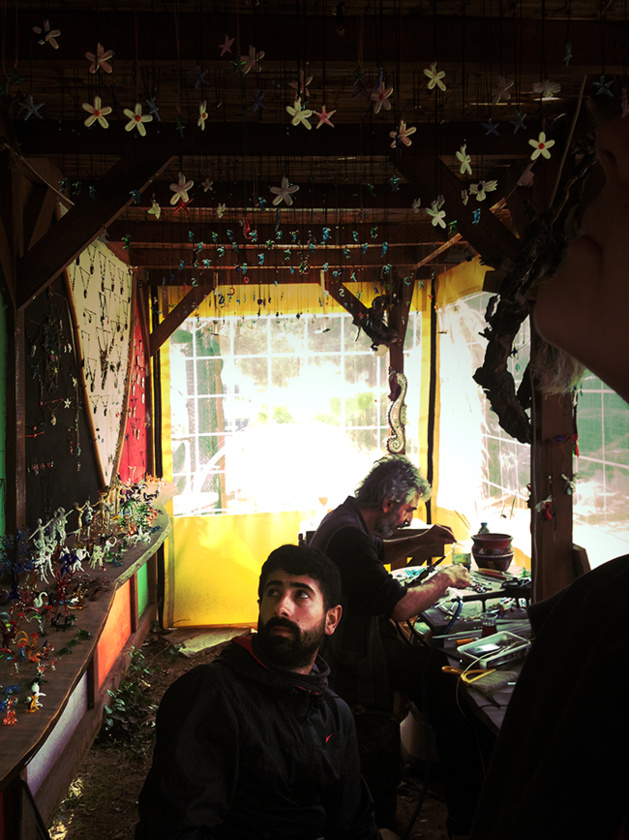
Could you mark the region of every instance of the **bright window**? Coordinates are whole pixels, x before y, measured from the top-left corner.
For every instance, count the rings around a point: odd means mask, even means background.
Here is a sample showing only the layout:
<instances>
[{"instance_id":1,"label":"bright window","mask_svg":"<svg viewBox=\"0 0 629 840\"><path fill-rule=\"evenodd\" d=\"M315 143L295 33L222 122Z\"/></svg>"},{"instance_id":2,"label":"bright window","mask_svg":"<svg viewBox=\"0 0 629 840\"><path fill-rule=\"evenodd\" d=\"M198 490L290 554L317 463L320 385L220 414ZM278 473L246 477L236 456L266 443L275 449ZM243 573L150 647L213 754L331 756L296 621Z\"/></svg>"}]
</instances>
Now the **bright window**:
<instances>
[{"instance_id":1,"label":"bright window","mask_svg":"<svg viewBox=\"0 0 629 840\"><path fill-rule=\"evenodd\" d=\"M349 315L312 315L250 318L189 318L170 339L173 478L180 492L174 499L175 515L204 515L288 510L320 513L350 495L376 459L386 453L388 397L388 357L374 355L368 338L358 331ZM409 382L407 401L407 454L417 460L417 430L419 422L421 314L411 313L406 333L405 372Z\"/></svg>"}]
</instances>

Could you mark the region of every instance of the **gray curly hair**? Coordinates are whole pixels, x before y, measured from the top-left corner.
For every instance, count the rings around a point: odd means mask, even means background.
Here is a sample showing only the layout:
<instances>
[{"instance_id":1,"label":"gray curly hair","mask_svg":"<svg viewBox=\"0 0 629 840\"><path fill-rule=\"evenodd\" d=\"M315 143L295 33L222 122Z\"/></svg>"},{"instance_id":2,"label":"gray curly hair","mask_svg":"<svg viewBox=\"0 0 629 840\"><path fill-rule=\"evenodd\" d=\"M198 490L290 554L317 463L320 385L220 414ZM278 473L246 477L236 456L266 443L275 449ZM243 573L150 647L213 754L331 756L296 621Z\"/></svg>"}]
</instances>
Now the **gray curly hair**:
<instances>
[{"instance_id":1,"label":"gray curly hair","mask_svg":"<svg viewBox=\"0 0 629 840\"><path fill-rule=\"evenodd\" d=\"M373 467L355 491L355 498L365 508L372 510L381 510L384 500L391 500L398 504L404 504L417 494L422 502L427 500L431 493L431 487L414 464L404 456L387 456L376 461Z\"/></svg>"}]
</instances>

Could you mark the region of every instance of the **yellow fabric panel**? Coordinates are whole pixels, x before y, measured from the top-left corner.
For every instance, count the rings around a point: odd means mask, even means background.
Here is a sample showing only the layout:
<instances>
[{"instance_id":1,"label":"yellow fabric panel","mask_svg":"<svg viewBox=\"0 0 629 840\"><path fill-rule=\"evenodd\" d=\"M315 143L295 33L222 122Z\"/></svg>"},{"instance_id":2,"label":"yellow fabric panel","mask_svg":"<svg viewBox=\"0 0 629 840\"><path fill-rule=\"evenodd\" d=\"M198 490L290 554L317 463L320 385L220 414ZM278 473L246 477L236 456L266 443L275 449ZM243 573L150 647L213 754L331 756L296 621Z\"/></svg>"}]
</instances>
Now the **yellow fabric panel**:
<instances>
[{"instance_id":1,"label":"yellow fabric panel","mask_svg":"<svg viewBox=\"0 0 629 840\"><path fill-rule=\"evenodd\" d=\"M171 578L172 588L169 603L170 624L179 627L199 627L233 625L255 625L257 618L257 588L261 566L272 550L285 543L296 544L303 513L272 513L202 517L177 517L173 524L174 560Z\"/></svg>"},{"instance_id":2,"label":"yellow fabric panel","mask_svg":"<svg viewBox=\"0 0 629 840\"><path fill-rule=\"evenodd\" d=\"M436 299L437 308L448 305L465 296L482 291L487 267L481 263L480 258L476 258L470 261L461 263L451 270L441 275Z\"/></svg>"}]
</instances>

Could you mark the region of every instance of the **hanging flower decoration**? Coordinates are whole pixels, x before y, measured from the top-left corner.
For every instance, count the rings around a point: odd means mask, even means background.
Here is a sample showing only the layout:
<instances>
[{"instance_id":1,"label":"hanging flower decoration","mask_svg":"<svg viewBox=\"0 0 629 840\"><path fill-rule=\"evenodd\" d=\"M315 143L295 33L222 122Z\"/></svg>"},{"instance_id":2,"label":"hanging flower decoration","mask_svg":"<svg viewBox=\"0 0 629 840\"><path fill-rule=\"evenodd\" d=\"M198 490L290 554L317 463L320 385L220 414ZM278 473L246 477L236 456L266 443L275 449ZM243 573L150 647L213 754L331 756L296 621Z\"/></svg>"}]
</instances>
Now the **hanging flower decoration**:
<instances>
[{"instance_id":1,"label":"hanging flower decoration","mask_svg":"<svg viewBox=\"0 0 629 840\"><path fill-rule=\"evenodd\" d=\"M248 55L246 56L241 56L241 61L243 62L242 69L242 74L247 75L253 68L255 72L260 72L261 68L260 63L261 59L265 57L265 52L262 51L256 52L255 47L250 45Z\"/></svg>"},{"instance_id":2,"label":"hanging flower decoration","mask_svg":"<svg viewBox=\"0 0 629 840\"><path fill-rule=\"evenodd\" d=\"M299 97L294 101L293 106L286 106L286 111L292 116L291 123L294 127L302 123L309 131L312 127L309 119L313 113L312 109L303 108Z\"/></svg>"},{"instance_id":3,"label":"hanging flower decoration","mask_svg":"<svg viewBox=\"0 0 629 840\"><path fill-rule=\"evenodd\" d=\"M446 212L441 209L444 203L444 196L440 196L431 202L431 207L426 209L426 213L431 219L432 226L439 226L444 229L446 228L445 220Z\"/></svg>"},{"instance_id":4,"label":"hanging flower decoration","mask_svg":"<svg viewBox=\"0 0 629 840\"><path fill-rule=\"evenodd\" d=\"M461 199L464 206L468 205L469 197L469 193L467 189L465 189L461 191Z\"/></svg>"},{"instance_id":5,"label":"hanging flower decoration","mask_svg":"<svg viewBox=\"0 0 629 840\"><path fill-rule=\"evenodd\" d=\"M217 216L220 220L222 218L226 210L226 204L224 203L219 203L217 207ZM219 255L222 256L222 254Z\"/></svg>"},{"instance_id":6,"label":"hanging flower decoration","mask_svg":"<svg viewBox=\"0 0 629 840\"><path fill-rule=\"evenodd\" d=\"M496 88L492 92L494 106L501 101L507 102L511 97L509 90L515 82L511 81L507 82L506 77L502 74L498 76L498 83Z\"/></svg>"},{"instance_id":7,"label":"hanging flower decoration","mask_svg":"<svg viewBox=\"0 0 629 840\"><path fill-rule=\"evenodd\" d=\"M128 132L136 128L141 136L146 136L146 130L143 123L151 122L154 118L150 115L142 115L142 106L140 103L136 103L133 112L129 109L123 109L124 115L128 117L129 121L125 126L125 130Z\"/></svg>"},{"instance_id":8,"label":"hanging flower decoration","mask_svg":"<svg viewBox=\"0 0 629 840\"><path fill-rule=\"evenodd\" d=\"M430 91L436 87L437 87L442 91L446 91L446 86L443 80L445 77L445 71L436 71L437 63L433 62L429 68L425 68L423 72L429 79L427 86Z\"/></svg>"},{"instance_id":9,"label":"hanging flower decoration","mask_svg":"<svg viewBox=\"0 0 629 840\"><path fill-rule=\"evenodd\" d=\"M32 116L36 116L41 119L44 117L38 111L43 107L45 103L40 103L35 105L33 96L29 95L26 103L23 103L20 107L20 109L25 109L26 112L24 116L24 121L28 120Z\"/></svg>"},{"instance_id":10,"label":"hanging flower decoration","mask_svg":"<svg viewBox=\"0 0 629 840\"><path fill-rule=\"evenodd\" d=\"M197 125L203 130L205 129L205 123L208 119L207 106L207 100L203 100L199 105L199 116L197 121Z\"/></svg>"},{"instance_id":11,"label":"hanging flower decoration","mask_svg":"<svg viewBox=\"0 0 629 840\"><path fill-rule=\"evenodd\" d=\"M157 98L154 96L149 99L146 99L145 102L149 109L149 113L154 116L155 116L157 120L161 122L161 118L159 112L159 108L157 105L155 99Z\"/></svg>"},{"instance_id":12,"label":"hanging flower decoration","mask_svg":"<svg viewBox=\"0 0 629 840\"><path fill-rule=\"evenodd\" d=\"M401 142L408 147L412 144L410 137L412 135L416 132L416 127L407 127L407 126L404 120L401 119L397 130L389 133L389 135L392 139L391 148L397 148Z\"/></svg>"},{"instance_id":13,"label":"hanging flower decoration","mask_svg":"<svg viewBox=\"0 0 629 840\"><path fill-rule=\"evenodd\" d=\"M94 74L100 69L109 74L113 72L113 68L109 62L113 57L115 53L111 50L105 50L103 46L98 42L97 47L96 54L89 52L84 55L91 63L89 70L90 73Z\"/></svg>"},{"instance_id":14,"label":"hanging flower decoration","mask_svg":"<svg viewBox=\"0 0 629 840\"><path fill-rule=\"evenodd\" d=\"M514 120L509 121L514 125L514 135L520 128L525 129L528 127L525 125L526 114L522 114L519 110L516 109Z\"/></svg>"},{"instance_id":15,"label":"hanging flower decoration","mask_svg":"<svg viewBox=\"0 0 629 840\"><path fill-rule=\"evenodd\" d=\"M155 216L155 220L159 220L161 213L161 207L157 202L153 196L151 203L151 206L147 214Z\"/></svg>"},{"instance_id":16,"label":"hanging flower decoration","mask_svg":"<svg viewBox=\"0 0 629 840\"><path fill-rule=\"evenodd\" d=\"M273 206L278 206L283 201L290 207L293 203L292 195L299 190L299 185L289 185L289 179L284 175L281 180L281 187L270 187L270 191L276 195L272 202Z\"/></svg>"},{"instance_id":17,"label":"hanging flower decoration","mask_svg":"<svg viewBox=\"0 0 629 840\"><path fill-rule=\"evenodd\" d=\"M552 98L561 91L561 85L557 82L553 82L548 79L544 79L543 81L533 84L533 91L541 96L539 98L546 99Z\"/></svg>"},{"instance_id":18,"label":"hanging flower decoration","mask_svg":"<svg viewBox=\"0 0 629 840\"><path fill-rule=\"evenodd\" d=\"M412 203L412 209L414 213L418 213L420 209L421 205L421 198L416 198Z\"/></svg>"},{"instance_id":19,"label":"hanging flower decoration","mask_svg":"<svg viewBox=\"0 0 629 840\"><path fill-rule=\"evenodd\" d=\"M470 175L472 174L471 163L471 157L467 154L466 149L466 144L462 144L459 149L456 153L456 157L460 164L459 170L462 175L468 174Z\"/></svg>"},{"instance_id":20,"label":"hanging flower decoration","mask_svg":"<svg viewBox=\"0 0 629 840\"><path fill-rule=\"evenodd\" d=\"M470 184L470 193L476 196L477 201L483 201L487 197L487 193L497 190L497 181L495 180L487 181L481 180L476 184Z\"/></svg>"},{"instance_id":21,"label":"hanging flower decoration","mask_svg":"<svg viewBox=\"0 0 629 840\"><path fill-rule=\"evenodd\" d=\"M235 38L230 38L226 33L225 35L223 44L219 44L218 47L221 51L220 56L223 57L227 53L231 53L231 48L234 44Z\"/></svg>"},{"instance_id":22,"label":"hanging flower decoration","mask_svg":"<svg viewBox=\"0 0 629 840\"><path fill-rule=\"evenodd\" d=\"M107 129L109 126L106 116L112 112L112 108L108 106L102 107L101 96L95 96L93 105L86 103L82 103L82 108L90 114L84 121L85 126L89 128L97 121L102 128Z\"/></svg>"},{"instance_id":23,"label":"hanging flower decoration","mask_svg":"<svg viewBox=\"0 0 629 840\"><path fill-rule=\"evenodd\" d=\"M336 109L328 112L325 105L322 105L322 108L320 112L314 111L314 113L318 118L318 123L315 128L318 129L324 124L328 125L334 129L334 125L331 121L331 117L336 113Z\"/></svg>"},{"instance_id":24,"label":"hanging flower decoration","mask_svg":"<svg viewBox=\"0 0 629 840\"><path fill-rule=\"evenodd\" d=\"M207 192L212 190L213 186L213 181L206 177L202 184L204 192Z\"/></svg>"},{"instance_id":25,"label":"hanging flower decoration","mask_svg":"<svg viewBox=\"0 0 629 840\"><path fill-rule=\"evenodd\" d=\"M310 96L309 87L312 81L313 77L312 75L305 77L304 70L299 70L299 82L290 82L289 86L295 90L299 99L303 95L307 100Z\"/></svg>"},{"instance_id":26,"label":"hanging flower decoration","mask_svg":"<svg viewBox=\"0 0 629 840\"><path fill-rule=\"evenodd\" d=\"M547 159L551 157L549 149L555 144L555 140L547 140L545 133L541 131L536 141L532 139L527 142L534 147L534 151L530 155L530 160L536 160L540 155Z\"/></svg>"},{"instance_id":27,"label":"hanging flower decoration","mask_svg":"<svg viewBox=\"0 0 629 840\"><path fill-rule=\"evenodd\" d=\"M387 111L391 110L391 104L389 98L393 92L393 87L385 88L383 80L381 81L377 89L371 93L371 99L374 103L373 109L374 114L378 114L383 107Z\"/></svg>"},{"instance_id":28,"label":"hanging flower decoration","mask_svg":"<svg viewBox=\"0 0 629 840\"><path fill-rule=\"evenodd\" d=\"M171 183L169 187L173 192L173 196L171 196L170 205L175 205L180 200L187 203L189 200L188 192L194 185L194 180L187 180L182 172L179 172L177 183Z\"/></svg>"},{"instance_id":29,"label":"hanging flower decoration","mask_svg":"<svg viewBox=\"0 0 629 840\"><path fill-rule=\"evenodd\" d=\"M50 25L48 20L45 20L42 27L34 26L33 31L42 37L38 40L38 44L42 45L49 43L54 49L58 49L59 45L56 38L60 36L61 34L60 30L56 29L51 30Z\"/></svg>"},{"instance_id":30,"label":"hanging flower decoration","mask_svg":"<svg viewBox=\"0 0 629 840\"><path fill-rule=\"evenodd\" d=\"M595 90L595 94L598 96L604 94L610 97L613 97L613 94L610 88L613 84L613 79L606 80L605 75L601 75L598 81L594 82L593 86Z\"/></svg>"}]
</instances>

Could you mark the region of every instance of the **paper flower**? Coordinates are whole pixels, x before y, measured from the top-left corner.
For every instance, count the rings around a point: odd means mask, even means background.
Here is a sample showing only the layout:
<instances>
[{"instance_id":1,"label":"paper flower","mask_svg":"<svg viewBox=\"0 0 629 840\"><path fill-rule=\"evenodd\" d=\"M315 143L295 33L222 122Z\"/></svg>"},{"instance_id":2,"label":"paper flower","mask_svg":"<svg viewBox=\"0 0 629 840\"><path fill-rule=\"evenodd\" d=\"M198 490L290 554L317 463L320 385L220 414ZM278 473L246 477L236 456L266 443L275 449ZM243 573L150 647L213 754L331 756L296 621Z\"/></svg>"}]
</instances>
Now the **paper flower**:
<instances>
[{"instance_id":1,"label":"paper flower","mask_svg":"<svg viewBox=\"0 0 629 840\"><path fill-rule=\"evenodd\" d=\"M42 27L34 26L33 31L37 34L43 36L38 40L38 44L42 45L49 43L54 49L58 49L59 46L56 38L60 36L61 32L57 29L51 30L50 25L48 20L45 20Z\"/></svg>"},{"instance_id":2,"label":"paper flower","mask_svg":"<svg viewBox=\"0 0 629 840\"><path fill-rule=\"evenodd\" d=\"M323 124L327 124L334 129L334 125L331 121L331 117L336 113L336 109L329 112L326 109L325 105L322 105L322 108L320 112L313 111L318 118L318 123L315 128L319 129Z\"/></svg>"},{"instance_id":3,"label":"paper flower","mask_svg":"<svg viewBox=\"0 0 629 840\"><path fill-rule=\"evenodd\" d=\"M102 128L107 129L109 126L106 116L112 112L112 108L108 106L102 107L101 98L100 96L95 96L93 105L86 103L82 103L82 108L88 112L89 112L89 115L84 121L85 126L89 128L97 121Z\"/></svg>"},{"instance_id":4,"label":"paper flower","mask_svg":"<svg viewBox=\"0 0 629 840\"><path fill-rule=\"evenodd\" d=\"M378 88L371 94L371 100L375 103L373 108L374 114L378 114L383 106L386 111L391 110L391 103L389 102L389 98L393 92L393 86L385 89L383 80L381 81Z\"/></svg>"},{"instance_id":5,"label":"paper flower","mask_svg":"<svg viewBox=\"0 0 629 840\"><path fill-rule=\"evenodd\" d=\"M464 206L468 205L469 198L469 194L468 190L465 189L461 191L461 199Z\"/></svg>"},{"instance_id":6,"label":"paper flower","mask_svg":"<svg viewBox=\"0 0 629 840\"><path fill-rule=\"evenodd\" d=\"M540 94L541 98L544 99L552 98L561 91L561 87L560 83L550 81L549 79L545 79L541 82L533 83L533 92Z\"/></svg>"},{"instance_id":7,"label":"paper flower","mask_svg":"<svg viewBox=\"0 0 629 840\"><path fill-rule=\"evenodd\" d=\"M153 117L150 115L142 115L142 105L136 102L134 112L129 109L123 109L124 115L128 117L129 121L125 126L125 130L128 132L136 128L141 136L146 136L146 130L144 126L144 123L153 121Z\"/></svg>"},{"instance_id":8,"label":"paper flower","mask_svg":"<svg viewBox=\"0 0 629 840\"><path fill-rule=\"evenodd\" d=\"M161 207L157 202L154 197L152 200L150 209L148 211L148 215L154 215L157 221L159 220L161 213Z\"/></svg>"},{"instance_id":9,"label":"paper flower","mask_svg":"<svg viewBox=\"0 0 629 840\"><path fill-rule=\"evenodd\" d=\"M446 228L445 219L445 211L441 209L444 202L444 198L441 196L431 202L431 207L426 209L427 215L431 217L432 222L432 226L439 226L444 229Z\"/></svg>"},{"instance_id":10,"label":"paper flower","mask_svg":"<svg viewBox=\"0 0 629 840\"><path fill-rule=\"evenodd\" d=\"M202 184L204 192L208 192L208 191L212 190L213 185L213 181L206 177Z\"/></svg>"},{"instance_id":11,"label":"paper flower","mask_svg":"<svg viewBox=\"0 0 629 840\"><path fill-rule=\"evenodd\" d=\"M20 107L20 109L25 109L26 111L24 118L25 121L29 119L32 116L36 116L41 119L44 117L39 113L39 109L43 107L45 103L34 104L34 99L32 95L29 95L26 103L23 103Z\"/></svg>"},{"instance_id":12,"label":"paper flower","mask_svg":"<svg viewBox=\"0 0 629 840\"><path fill-rule=\"evenodd\" d=\"M459 151L456 152L456 157L460 164L459 170L462 175L468 174L470 175L472 174L471 163L471 157L467 154L466 149L466 144L461 144Z\"/></svg>"},{"instance_id":13,"label":"paper flower","mask_svg":"<svg viewBox=\"0 0 629 840\"><path fill-rule=\"evenodd\" d=\"M218 45L218 47L221 51L220 53L221 57L227 53L231 53L231 48L234 44L235 38L230 38L226 33L225 35L223 44Z\"/></svg>"},{"instance_id":14,"label":"paper flower","mask_svg":"<svg viewBox=\"0 0 629 840\"><path fill-rule=\"evenodd\" d=\"M416 198L412 203L412 208L415 213L418 213L421 205L421 198Z\"/></svg>"},{"instance_id":15,"label":"paper flower","mask_svg":"<svg viewBox=\"0 0 629 840\"><path fill-rule=\"evenodd\" d=\"M534 151L530 154L530 159L534 161L541 155L548 160L551 156L549 149L555 144L555 140L547 140L544 132L541 131L536 141L532 139L527 142L534 147Z\"/></svg>"},{"instance_id":16,"label":"paper flower","mask_svg":"<svg viewBox=\"0 0 629 840\"><path fill-rule=\"evenodd\" d=\"M490 119L486 122L480 123L485 130L485 136L492 134L499 136L499 124L494 122Z\"/></svg>"},{"instance_id":17,"label":"paper flower","mask_svg":"<svg viewBox=\"0 0 629 840\"><path fill-rule=\"evenodd\" d=\"M497 190L497 181L495 180L487 181L481 180L476 184L470 184L470 193L475 195L478 202L483 201L486 197L486 193Z\"/></svg>"},{"instance_id":18,"label":"paper flower","mask_svg":"<svg viewBox=\"0 0 629 840\"><path fill-rule=\"evenodd\" d=\"M443 80L445 77L445 71L436 71L437 63L433 62L429 68L425 68L423 72L429 79L427 87L431 90L437 87L442 91L446 91L446 86Z\"/></svg>"},{"instance_id":19,"label":"paper flower","mask_svg":"<svg viewBox=\"0 0 629 840\"><path fill-rule=\"evenodd\" d=\"M225 212L226 208L226 204L224 203L219 203L217 207L217 216L220 220L222 218Z\"/></svg>"},{"instance_id":20,"label":"paper flower","mask_svg":"<svg viewBox=\"0 0 629 840\"><path fill-rule=\"evenodd\" d=\"M498 85L492 92L494 106L502 100L507 101L512 97L508 90L513 86L514 82L512 81L507 82L505 75L498 75Z\"/></svg>"},{"instance_id":21,"label":"paper flower","mask_svg":"<svg viewBox=\"0 0 629 840\"><path fill-rule=\"evenodd\" d=\"M399 126L397 130L389 133L389 135L392 139L391 148L396 148L401 143L408 147L411 145L412 142L409 137L416 132L416 127L407 127L405 121L400 120Z\"/></svg>"},{"instance_id":22,"label":"paper flower","mask_svg":"<svg viewBox=\"0 0 629 840\"><path fill-rule=\"evenodd\" d=\"M290 82L289 86L294 89L299 97L305 96L306 100L310 97L309 86L312 81L313 77L312 75L305 77L304 70L299 70L299 82Z\"/></svg>"},{"instance_id":23,"label":"paper flower","mask_svg":"<svg viewBox=\"0 0 629 840\"><path fill-rule=\"evenodd\" d=\"M156 105L155 96L154 96L149 99L146 99L145 101L148 107L150 114L156 117L157 120L161 122L161 118L159 112L159 107Z\"/></svg>"},{"instance_id":24,"label":"paper flower","mask_svg":"<svg viewBox=\"0 0 629 840\"><path fill-rule=\"evenodd\" d=\"M89 52L84 55L91 63L89 70L90 73L95 74L100 69L109 74L114 71L109 62L114 56L114 52L110 50L105 51L103 46L98 42L97 47L96 54Z\"/></svg>"},{"instance_id":25,"label":"paper flower","mask_svg":"<svg viewBox=\"0 0 629 840\"><path fill-rule=\"evenodd\" d=\"M514 126L514 135L520 128L525 129L527 128L525 122L526 114L522 114L519 110L516 109L515 115L514 119L510 121Z\"/></svg>"},{"instance_id":26,"label":"paper flower","mask_svg":"<svg viewBox=\"0 0 629 840\"><path fill-rule=\"evenodd\" d=\"M311 129L311 124L309 120L313 113L312 109L302 108L301 100L299 97L294 101L293 106L286 106L286 111L292 116L291 123L294 127L302 123L307 129Z\"/></svg>"},{"instance_id":27,"label":"paper flower","mask_svg":"<svg viewBox=\"0 0 629 840\"><path fill-rule=\"evenodd\" d=\"M205 129L205 123L208 117L207 108L207 101L205 100L199 104L199 116L197 121L197 125L203 130Z\"/></svg>"},{"instance_id":28,"label":"paper flower","mask_svg":"<svg viewBox=\"0 0 629 840\"><path fill-rule=\"evenodd\" d=\"M610 89L613 84L613 79L606 80L605 75L601 75L598 81L594 82L593 85L596 95L604 94L610 97L613 97L613 94Z\"/></svg>"},{"instance_id":29,"label":"paper flower","mask_svg":"<svg viewBox=\"0 0 629 840\"><path fill-rule=\"evenodd\" d=\"M299 189L299 185L289 185L289 179L284 175L281 180L281 187L271 187L270 191L276 195L272 202L273 206L278 206L283 201L290 207L293 203L292 194L296 193Z\"/></svg>"},{"instance_id":30,"label":"paper flower","mask_svg":"<svg viewBox=\"0 0 629 840\"><path fill-rule=\"evenodd\" d=\"M255 72L260 72L261 68L259 61L265 56L265 52L262 51L256 52L255 47L250 45L248 56L241 56L241 61L243 62L242 71L244 75L247 75L253 68Z\"/></svg>"},{"instance_id":31,"label":"paper flower","mask_svg":"<svg viewBox=\"0 0 629 840\"><path fill-rule=\"evenodd\" d=\"M190 180L186 181L184 174L179 172L177 183L171 183L169 187L173 192L173 196L171 196L170 205L174 205L180 200L186 203L189 199L188 192L194 185L194 181Z\"/></svg>"}]
</instances>

